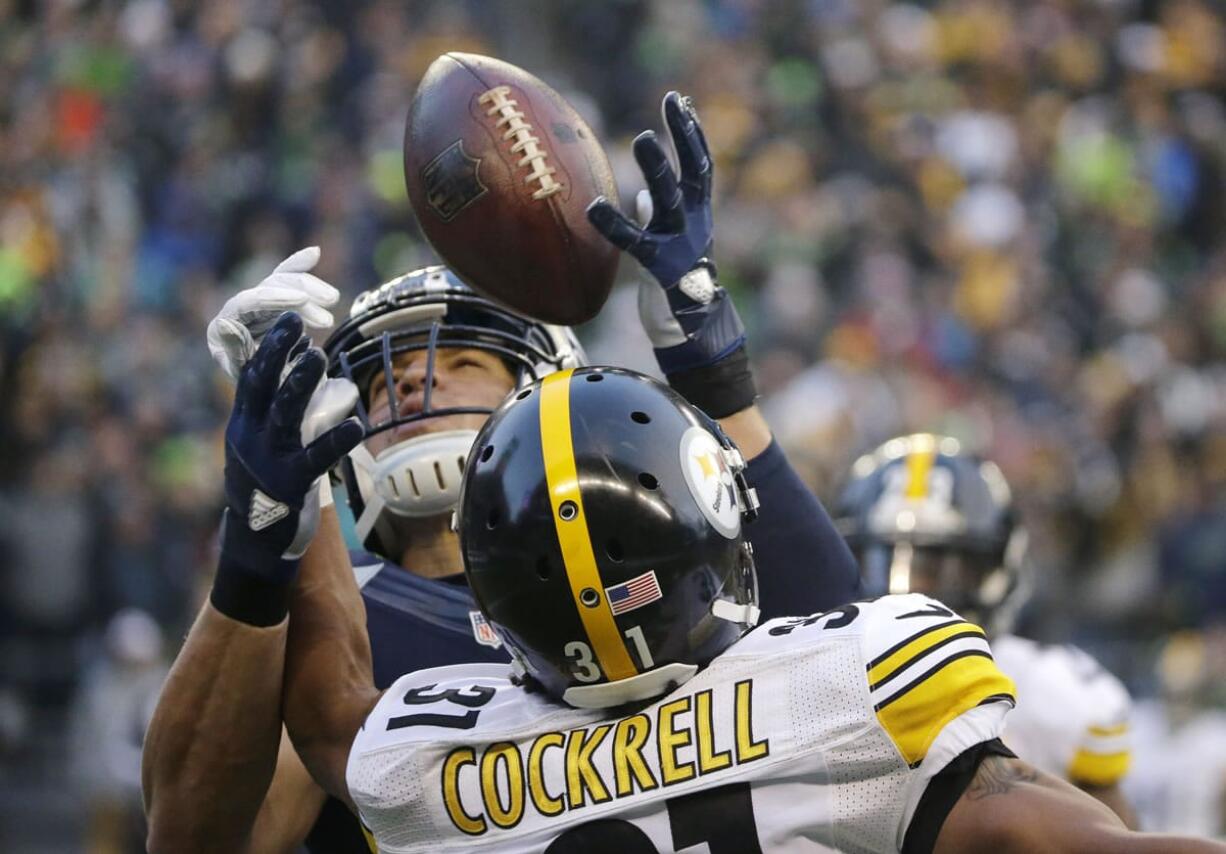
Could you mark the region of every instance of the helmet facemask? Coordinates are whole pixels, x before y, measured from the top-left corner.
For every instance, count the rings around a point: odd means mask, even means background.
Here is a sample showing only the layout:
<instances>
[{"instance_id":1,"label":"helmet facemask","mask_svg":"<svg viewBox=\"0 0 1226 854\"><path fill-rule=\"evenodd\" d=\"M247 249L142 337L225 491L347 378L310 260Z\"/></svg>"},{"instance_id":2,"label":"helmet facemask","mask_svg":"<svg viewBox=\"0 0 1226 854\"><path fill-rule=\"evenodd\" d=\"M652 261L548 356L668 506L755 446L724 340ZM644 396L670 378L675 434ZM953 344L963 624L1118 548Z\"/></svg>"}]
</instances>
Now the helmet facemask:
<instances>
[{"instance_id":1,"label":"helmet facemask","mask_svg":"<svg viewBox=\"0 0 1226 854\"><path fill-rule=\"evenodd\" d=\"M421 422L461 415L489 416L494 406L457 403L439 406L432 399L439 351L446 348L476 349L496 355L510 370L514 389L559 369L585 363L583 352L570 330L529 320L476 294L441 266L408 273L356 298L348 321L332 335L326 347L330 361L330 375L351 378L361 391L355 414L363 424L367 439ZM395 559L403 548L396 519L439 516L454 509L467 456L478 430L472 428L418 432L373 453L365 444L358 446L341 465L359 537L367 548ZM421 406L402 413L404 401L397 388L397 360L412 352L426 352ZM371 392L379 382L387 389L387 414L370 412Z\"/></svg>"}]
</instances>

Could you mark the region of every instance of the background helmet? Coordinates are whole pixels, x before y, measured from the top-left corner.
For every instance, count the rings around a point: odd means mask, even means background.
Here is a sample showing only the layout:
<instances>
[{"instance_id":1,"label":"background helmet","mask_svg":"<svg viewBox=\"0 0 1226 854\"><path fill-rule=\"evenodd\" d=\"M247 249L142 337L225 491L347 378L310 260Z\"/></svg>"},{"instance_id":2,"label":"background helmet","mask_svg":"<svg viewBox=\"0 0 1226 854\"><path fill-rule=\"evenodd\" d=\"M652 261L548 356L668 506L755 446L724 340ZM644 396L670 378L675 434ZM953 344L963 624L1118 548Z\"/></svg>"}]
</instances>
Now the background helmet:
<instances>
[{"instance_id":1,"label":"background helmet","mask_svg":"<svg viewBox=\"0 0 1226 854\"><path fill-rule=\"evenodd\" d=\"M889 440L873 452L857 460L837 506L837 524L860 563L866 595L917 592L929 594L990 631L1005 631L1029 592L1022 569L1027 535L1017 520L1009 487L996 464L963 452L956 439L928 434L916 434Z\"/></svg>"},{"instance_id":2,"label":"background helmet","mask_svg":"<svg viewBox=\"0 0 1226 854\"><path fill-rule=\"evenodd\" d=\"M467 578L478 603L511 652L516 671L557 699L584 708L609 707L657 696L688 680L757 621L756 576L741 522L756 516L757 497L745 483L742 455L712 420L664 385L635 372L609 368L582 368L554 374L510 396L481 430L468 465L457 520Z\"/></svg>"},{"instance_id":3,"label":"background helmet","mask_svg":"<svg viewBox=\"0 0 1226 854\"><path fill-rule=\"evenodd\" d=\"M325 343L330 375L348 377L362 390L356 413L368 437L415 421L466 413L490 413L491 408L478 406L434 407L430 400L437 347L477 348L496 353L507 364L519 387L559 370L587 363L585 354L570 329L534 321L479 295L443 266L432 266L402 275L356 297L348 318ZM385 448L376 457L360 444L340 466L359 536L366 548L387 555L398 551L395 517L425 517L454 510L464 466L477 430L453 430L418 435ZM427 350L422 411L402 416L393 363L399 353ZM389 417L373 423L365 405L372 382L387 383L390 398Z\"/></svg>"}]
</instances>

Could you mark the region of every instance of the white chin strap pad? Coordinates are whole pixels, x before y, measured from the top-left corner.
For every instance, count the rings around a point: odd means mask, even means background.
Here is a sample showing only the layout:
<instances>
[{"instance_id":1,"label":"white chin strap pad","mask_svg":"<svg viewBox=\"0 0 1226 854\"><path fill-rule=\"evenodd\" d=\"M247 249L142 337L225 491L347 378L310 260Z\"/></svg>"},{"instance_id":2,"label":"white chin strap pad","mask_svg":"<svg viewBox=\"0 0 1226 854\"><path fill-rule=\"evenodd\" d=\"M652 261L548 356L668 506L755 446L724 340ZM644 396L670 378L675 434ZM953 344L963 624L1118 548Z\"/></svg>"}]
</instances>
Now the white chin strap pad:
<instances>
[{"instance_id":1,"label":"white chin strap pad","mask_svg":"<svg viewBox=\"0 0 1226 854\"><path fill-rule=\"evenodd\" d=\"M760 610L755 604L740 604L724 599L717 599L712 602L711 613L716 618L743 625L750 628L757 625L760 617Z\"/></svg>"},{"instance_id":2,"label":"white chin strap pad","mask_svg":"<svg viewBox=\"0 0 1226 854\"><path fill-rule=\"evenodd\" d=\"M402 517L431 517L451 511L457 502L466 460L477 434L476 430L454 430L416 436L385 449L373 458L362 444L351 452L351 457L364 493L365 508L356 525L358 535L364 542L383 511Z\"/></svg>"},{"instance_id":3,"label":"white chin strap pad","mask_svg":"<svg viewBox=\"0 0 1226 854\"><path fill-rule=\"evenodd\" d=\"M563 701L576 708L591 709L606 708L647 699L665 694L671 688L685 683L699 671L697 665L680 663L670 663L629 678L610 683L570 687L563 694Z\"/></svg>"}]
</instances>

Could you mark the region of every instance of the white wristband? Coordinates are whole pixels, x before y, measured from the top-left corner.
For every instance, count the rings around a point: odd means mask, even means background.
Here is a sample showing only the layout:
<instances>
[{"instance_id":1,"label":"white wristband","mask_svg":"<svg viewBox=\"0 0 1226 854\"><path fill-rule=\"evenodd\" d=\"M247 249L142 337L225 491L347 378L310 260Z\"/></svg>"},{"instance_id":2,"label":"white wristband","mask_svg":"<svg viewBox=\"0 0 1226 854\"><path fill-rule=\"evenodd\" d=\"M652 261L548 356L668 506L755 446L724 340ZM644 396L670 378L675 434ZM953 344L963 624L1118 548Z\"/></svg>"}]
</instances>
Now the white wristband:
<instances>
[{"instance_id":1,"label":"white wristband","mask_svg":"<svg viewBox=\"0 0 1226 854\"><path fill-rule=\"evenodd\" d=\"M321 509L334 505L334 499L332 489L330 483L330 478L328 474L324 474L318 479L319 493L319 503Z\"/></svg>"}]
</instances>

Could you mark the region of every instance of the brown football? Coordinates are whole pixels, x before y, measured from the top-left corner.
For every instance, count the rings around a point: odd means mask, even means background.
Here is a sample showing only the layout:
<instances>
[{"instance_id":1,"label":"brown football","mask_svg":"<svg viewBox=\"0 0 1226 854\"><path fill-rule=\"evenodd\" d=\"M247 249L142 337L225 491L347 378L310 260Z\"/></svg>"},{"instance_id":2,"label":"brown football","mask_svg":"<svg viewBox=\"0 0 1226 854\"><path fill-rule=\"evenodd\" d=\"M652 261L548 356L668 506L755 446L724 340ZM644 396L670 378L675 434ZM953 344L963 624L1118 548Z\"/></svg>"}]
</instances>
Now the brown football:
<instances>
[{"instance_id":1,"label":"brown football","mask_svg":"<svg viewBox=\"0 0 1226 854\"><path fill-rule=\"evenodd\" d=\"M473 54L447 53L432 62L418 87L408 115L404 148L406 185L411 203L425 235L443 261L470 285L487 296L541 321L570 325L595 317L607 298L617 270L619 252L588 223L585 210L601 194L617 204L617 193L607 155L587 124L559 94L536 77L505 61Z\"/></svg>"}]
</instances>

